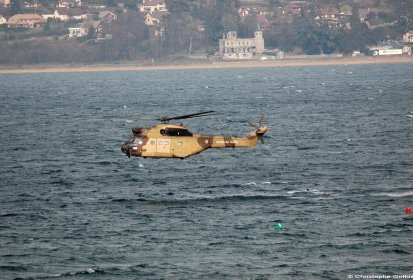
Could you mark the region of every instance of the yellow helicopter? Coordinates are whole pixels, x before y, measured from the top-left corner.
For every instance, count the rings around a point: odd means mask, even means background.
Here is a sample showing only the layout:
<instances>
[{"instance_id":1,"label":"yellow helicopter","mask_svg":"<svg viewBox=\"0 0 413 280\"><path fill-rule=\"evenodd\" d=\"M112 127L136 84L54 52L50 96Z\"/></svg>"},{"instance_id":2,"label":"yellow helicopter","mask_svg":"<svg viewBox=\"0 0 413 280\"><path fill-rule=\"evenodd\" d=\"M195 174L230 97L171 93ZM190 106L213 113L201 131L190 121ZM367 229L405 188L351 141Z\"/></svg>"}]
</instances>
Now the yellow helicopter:
<instances>
[{"instance_id":1,"label":"yellow helicopter","mask_svg":"<svg viewBox=\"0 0 413 280\"><path fill-rule=\"evenodd\" d=\"M147 158L147 157L158 158L178 158L183 159L199 153L207 149L214 148L246 148L255 146L260 138L262 142L262 138L267 131L267 127L261 125L264 117L262 114L261 116L258 127L248 121L250 125L254 126L255 130L244 137L220 136L215 136L198 134L194 134L189 131L181 124L170 124L169 121L213 115L218 113L214 111L208 111L197 113L172 117L164 117L156 119L162 122L150 128L132 128L133 137L128 141L124 142L121 146L121 150L129 157L133 156Z\"/></svg>"}]
</instances>

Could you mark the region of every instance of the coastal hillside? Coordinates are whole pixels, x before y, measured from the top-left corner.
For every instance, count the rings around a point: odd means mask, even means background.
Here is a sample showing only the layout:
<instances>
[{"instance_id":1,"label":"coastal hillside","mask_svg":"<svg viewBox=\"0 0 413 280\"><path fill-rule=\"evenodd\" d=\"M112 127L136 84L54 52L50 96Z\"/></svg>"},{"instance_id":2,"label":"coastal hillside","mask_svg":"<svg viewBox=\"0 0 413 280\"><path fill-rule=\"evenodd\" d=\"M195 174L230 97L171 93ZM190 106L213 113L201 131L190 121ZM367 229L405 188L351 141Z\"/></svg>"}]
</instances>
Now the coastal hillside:
<instances>
[{"instance_id":1,"label":"coastal hillside","mask_svg":"<svg viewBox=\"0 0 413 280\"><path fill-rule=\"evenodd\" d=\"M238 38L251 38L257 30L262 32L266 54L275 56L280 53L288 55L349 55L353 54L372 55L374 51L371 46L386 45L390 48L403 49L403 54L408 54L413 41L413 1L397 0L325 0L300 1L278 0L87 0L0 0L0 64L52 64L142 61L153 63L199 59L203 60L220 59L219 40L228 32L236 32Z\"/></svg>"}]
</instances>

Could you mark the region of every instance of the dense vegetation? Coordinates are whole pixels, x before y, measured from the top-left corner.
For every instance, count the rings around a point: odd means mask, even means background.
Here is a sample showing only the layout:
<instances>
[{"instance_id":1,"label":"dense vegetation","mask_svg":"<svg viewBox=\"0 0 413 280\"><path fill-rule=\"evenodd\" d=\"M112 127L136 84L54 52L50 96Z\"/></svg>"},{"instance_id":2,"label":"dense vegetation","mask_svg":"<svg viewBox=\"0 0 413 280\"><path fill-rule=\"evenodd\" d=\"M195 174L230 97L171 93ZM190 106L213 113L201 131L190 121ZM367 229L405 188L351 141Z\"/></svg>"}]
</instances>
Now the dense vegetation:
<instances>
[{"instance_id":1,"label":"dense vegetation","mask_svg":"<svg viewBox=\"0 0 413 280\"><path fill-rule=\"evenodd\" d=\"M0 63L5 64L78 63L106 62L138 60L153 61L172 59L177 60L192 54L212 55L216 52L219 40L225 32L235 30L242 37L249 37L260 26L258 17L254 15L242 18L238 15L238 8L247 3L261 3L270 13L267 17L268 26L263 27L266 49L277 49L296 54L313 54L350 53L354 50L365 50L366 46L390 39L400 39L402 34L413 28L413 0L322 0L312 1L296 16L286 16L281 13L281 8L289 1L277 0L266 1L240 0L165 0L169 13L165 20L163 36L154 36L155 27L149 27L144 24L144 17L136 8L141 1L133 0L118 1L114 0L105 0L100 2L105 4L119 16L110 26L110 31L113 36L111 40L95 41L92 30L88 36L77 39L63 38L68 29L74 22L67 23L50 21L41 30L20 30L0 28ZM332 25L331 22L315 20L320 9L326 7L339 8L346 3L353 11L351 16L341 18L339 22ZM24 8L21 0L12 0L11 8L0 10L1 14L8 16L19 13L33 12L33 8ZM54 10L57 0L38 0L43 5L36 9L38 13L49 13ZM380 9L379 13L370 13L365 21L360 21L357 10L366 7ZM93 0L83 0L83 8L93 12L89 7Z\"/></svg>"}]
</instances>

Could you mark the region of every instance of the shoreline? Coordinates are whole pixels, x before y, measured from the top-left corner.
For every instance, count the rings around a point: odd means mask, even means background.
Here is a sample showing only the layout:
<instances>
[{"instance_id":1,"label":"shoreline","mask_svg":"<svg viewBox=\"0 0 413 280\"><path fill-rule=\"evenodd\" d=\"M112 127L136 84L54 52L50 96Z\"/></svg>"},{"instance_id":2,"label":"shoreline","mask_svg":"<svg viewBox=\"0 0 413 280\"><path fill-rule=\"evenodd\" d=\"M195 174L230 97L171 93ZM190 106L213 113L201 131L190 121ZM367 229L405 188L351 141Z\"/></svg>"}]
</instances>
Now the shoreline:
<instances>
[{"instance_id":1,"label":"shoreline","mask_svg":"<svg viewBox=\"0 0 413 280\"><path fill-rule=\"evenodd\" d=\"M256 61L235 61L207 62L203 63L199 62L180 64L138 65L140 64L105 64L83 65L56 65L38 66L4 67L0 66L0 74L19 74L42 73L66 73L89 72L101 72L124 71L145 71L168 70L186 70L209 69L251 68L267 68L288 67L311 66L342 65L355 65L378 64L405 63L413 63L413 56L397 56L393 57L351 57L333 58L301 59L291 59Z\"/></svg>"}]
</instances>

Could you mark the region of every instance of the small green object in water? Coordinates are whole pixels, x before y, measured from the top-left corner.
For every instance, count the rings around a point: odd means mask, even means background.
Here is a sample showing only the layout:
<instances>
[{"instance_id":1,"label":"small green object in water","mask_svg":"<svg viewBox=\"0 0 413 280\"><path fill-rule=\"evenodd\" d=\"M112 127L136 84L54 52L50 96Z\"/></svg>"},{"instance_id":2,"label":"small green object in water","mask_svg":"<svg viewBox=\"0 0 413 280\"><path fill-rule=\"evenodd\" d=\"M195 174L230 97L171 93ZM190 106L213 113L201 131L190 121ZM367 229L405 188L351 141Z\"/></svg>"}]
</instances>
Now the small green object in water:
<instances>
[{"instance_id":1,"label":"small green object in water","mask_svg":"<svg viewBox=\"0 0 413 280\"><path fill-rule=\"evenodd\" d=\"M278 223L273 227L277 230L281 230L285 228L279 223Z\"/></svg>"}]
</instances>

